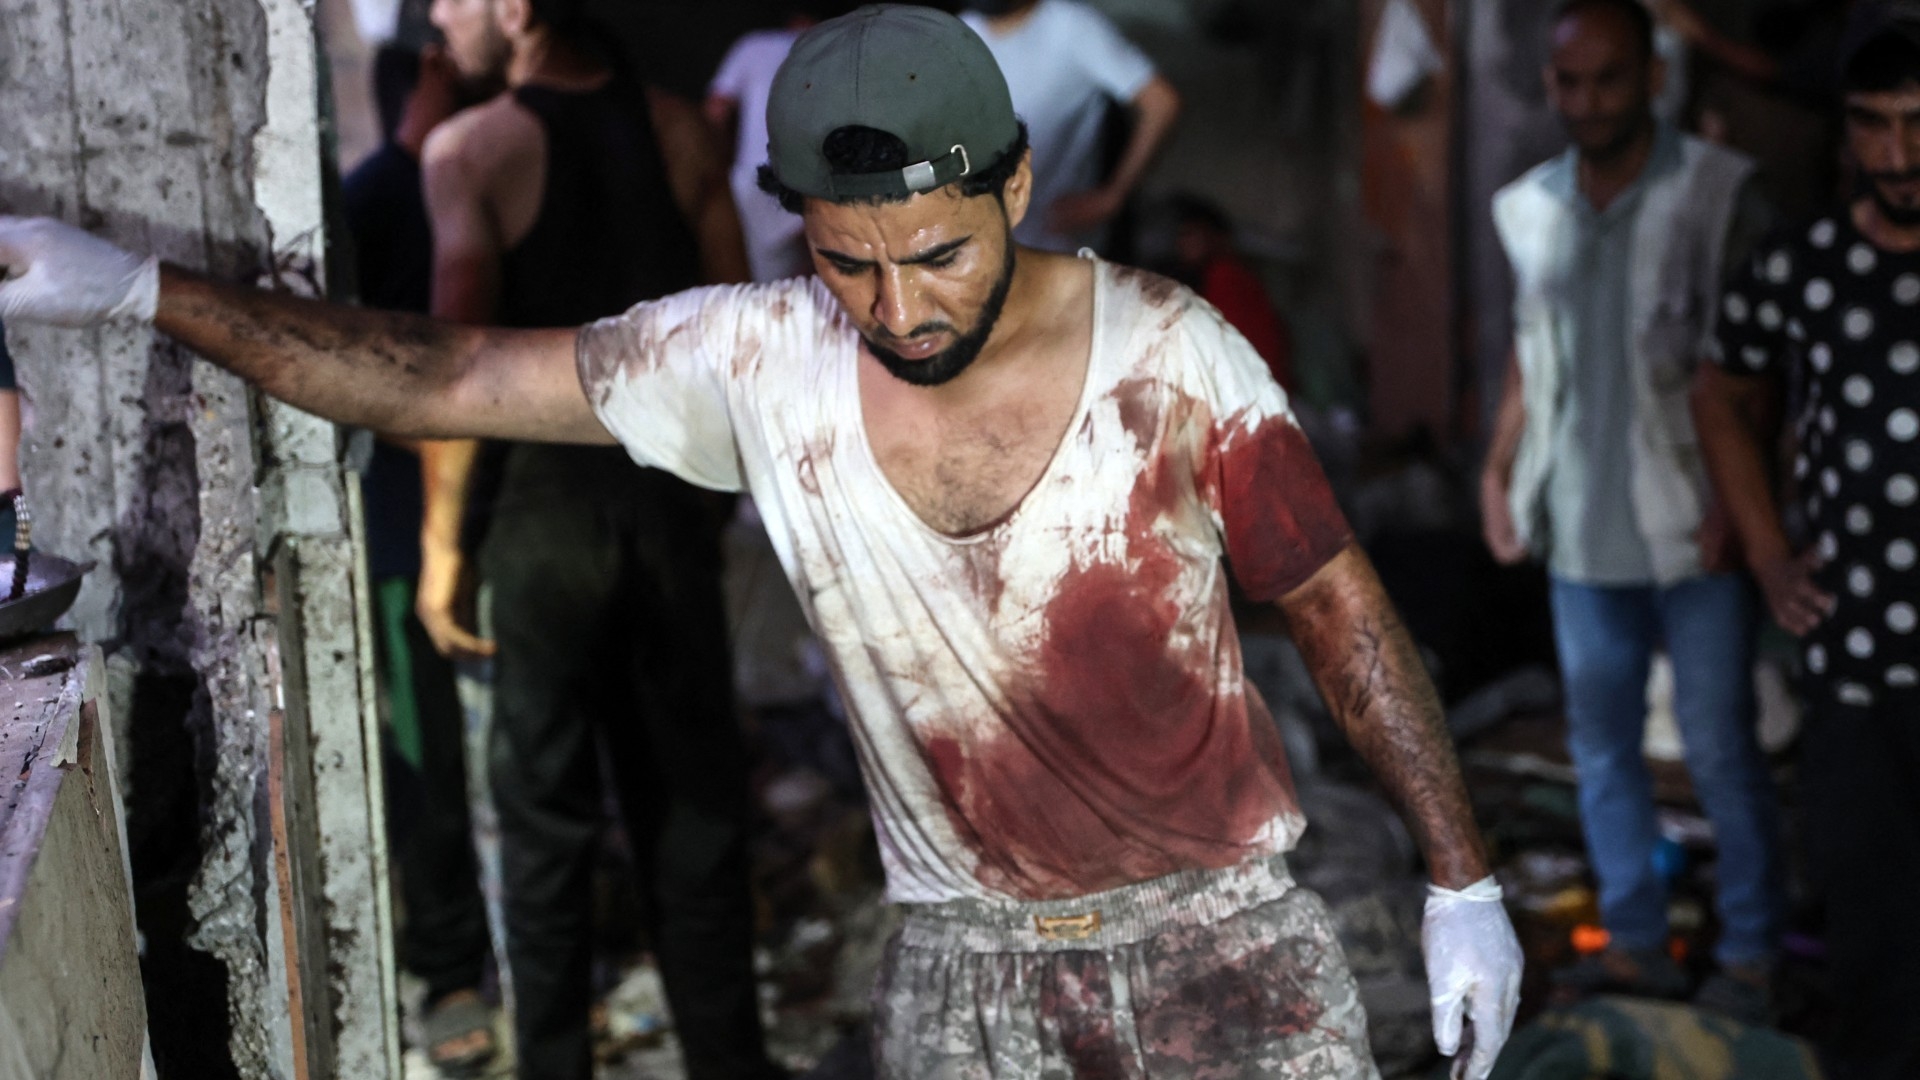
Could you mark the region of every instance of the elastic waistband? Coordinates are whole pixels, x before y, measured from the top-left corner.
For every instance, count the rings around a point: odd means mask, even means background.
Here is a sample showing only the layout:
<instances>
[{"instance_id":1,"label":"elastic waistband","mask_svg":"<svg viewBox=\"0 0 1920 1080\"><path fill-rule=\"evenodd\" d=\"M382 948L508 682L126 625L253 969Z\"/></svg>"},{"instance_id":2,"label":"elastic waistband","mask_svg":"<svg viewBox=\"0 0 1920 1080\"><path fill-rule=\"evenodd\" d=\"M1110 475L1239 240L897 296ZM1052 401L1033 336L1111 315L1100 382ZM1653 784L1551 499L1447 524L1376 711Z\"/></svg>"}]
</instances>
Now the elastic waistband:
<instances>
[{"instance_id":1,"label":"elastic waistband","mask_svg":"<svg viewBox=\"0 0 1920 1080\"><path fill-rule=\"evenodd\" d=\"M962 899L930 904L904 904L901 944L907 947L978 953L1098 950L1140 942L1174 928L1209 925L1284 896L1295 884L1283 856L1275 855L1216 870L1190 870L1073 899L1044 901Z\"/></svg>"}]
</instances>

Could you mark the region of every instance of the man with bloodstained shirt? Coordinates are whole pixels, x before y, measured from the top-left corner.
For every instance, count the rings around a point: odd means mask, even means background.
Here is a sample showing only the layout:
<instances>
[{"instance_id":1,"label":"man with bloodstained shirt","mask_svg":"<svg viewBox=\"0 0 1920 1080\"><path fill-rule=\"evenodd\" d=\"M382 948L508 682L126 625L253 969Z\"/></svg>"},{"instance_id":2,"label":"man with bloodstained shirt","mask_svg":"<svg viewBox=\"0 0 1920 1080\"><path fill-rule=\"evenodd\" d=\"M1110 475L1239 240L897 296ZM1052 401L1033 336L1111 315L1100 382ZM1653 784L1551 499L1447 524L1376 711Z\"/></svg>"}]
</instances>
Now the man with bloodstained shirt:
<instances>
[{"instance_id":1,"label":"man with bloodstained shirt","mask_svg":"<svg viewBox=\"0 0 1920 1080\"><path fill-rule=\"evenodd\" d=\"M84 325L114 317L144 319L270 393L337 420L401 433L622 444L635 459L712 488L751 491L848 702L894 900L906 909L875 989L875 1059L880 1076L1374 1077L1363 1013L1324 903L1290 878L1285 856L1305 827L1270 713L1243 679L1221 556L1252 598L1278 605L1346 732L1409 816L1433 877L1423 932L1438 1044L1464 1076L1487 1077L1512 1022L1521 965L1431 684L1264 363L1215 311L1175 283L1094 259L1038 252L1013 243L1033 186L1024 133L986 46L959 21L926 7L878 5L820 24L797 41L770 95L767 187L802 218L817 277L685 291L576 330L494 330L346 309L216 283L48 220L0 219L0 317Z\"/></svg>"}]
</instances>

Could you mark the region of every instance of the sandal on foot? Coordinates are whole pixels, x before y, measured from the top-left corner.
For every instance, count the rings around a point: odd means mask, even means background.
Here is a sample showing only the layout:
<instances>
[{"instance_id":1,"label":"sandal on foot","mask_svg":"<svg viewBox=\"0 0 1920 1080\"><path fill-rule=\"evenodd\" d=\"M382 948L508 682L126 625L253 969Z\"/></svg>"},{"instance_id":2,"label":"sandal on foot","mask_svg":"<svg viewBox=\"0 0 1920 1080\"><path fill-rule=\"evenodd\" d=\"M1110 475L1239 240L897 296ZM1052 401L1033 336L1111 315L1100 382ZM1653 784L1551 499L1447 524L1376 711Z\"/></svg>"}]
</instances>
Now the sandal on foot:
<instances>
[{"instance_id":1,"label":"sandal on foot","mask_svg":"<svg viewBox=\"0 0 1920 1080\"><path fill-rule=\"evenodd\" d=\"M465 1078L477 1076L496 1054L492 1010L476 993L465 991L450 995L427 1011L422 1021L429 1062L446 1077ZM462 1049L447 1050L452 1045Z\"/></svg>"}]
</instances>

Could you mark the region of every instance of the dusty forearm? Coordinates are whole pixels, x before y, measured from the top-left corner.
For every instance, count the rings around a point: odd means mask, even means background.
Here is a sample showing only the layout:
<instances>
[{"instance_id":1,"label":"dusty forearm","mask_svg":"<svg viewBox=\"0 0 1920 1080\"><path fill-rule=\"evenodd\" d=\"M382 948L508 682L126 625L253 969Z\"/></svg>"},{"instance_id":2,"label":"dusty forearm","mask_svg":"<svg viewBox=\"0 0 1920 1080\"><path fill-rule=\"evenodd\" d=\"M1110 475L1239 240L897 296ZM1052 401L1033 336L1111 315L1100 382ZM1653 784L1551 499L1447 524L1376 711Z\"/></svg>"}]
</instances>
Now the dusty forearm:
<instances>
[{"instance_id":1,"label":"dusty forearm","mask_svg":"<svg viewBox=\"0 0 1920 1080\"><path fill-rule=\"evenodd\" d=\"M337 422L401 433L432 432L430 404L453 386L484 337L482 332L405 314L372 311L217 283L194 273L163 266L156 327L214 363L258 385L270 395Z\"/></svg>"},{"instance_id":2,"label":"dusty forearm","mask_svg":"<svg viewBox=\"0 0 1920 1080\"><path fill-rule=\"evenodd\" d=\"M1337 722L1409 822L1437 884L1457 889L1484 878L1490 871L1439 700L1413 643L1363 552L1352 546L1281 604L1294 638Z\"/></svg>"}]
</instances>

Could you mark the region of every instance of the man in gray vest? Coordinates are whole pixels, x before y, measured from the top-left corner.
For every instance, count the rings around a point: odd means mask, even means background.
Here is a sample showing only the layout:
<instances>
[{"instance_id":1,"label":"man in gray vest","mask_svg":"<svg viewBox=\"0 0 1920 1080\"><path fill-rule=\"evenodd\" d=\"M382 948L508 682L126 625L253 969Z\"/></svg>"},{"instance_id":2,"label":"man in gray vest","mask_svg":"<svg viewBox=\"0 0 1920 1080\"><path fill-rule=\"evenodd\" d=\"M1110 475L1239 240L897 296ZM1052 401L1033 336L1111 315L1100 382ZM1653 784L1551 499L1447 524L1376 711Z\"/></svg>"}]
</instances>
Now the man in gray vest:
<instances>
[{"instance_id":1,"label":"man in gray vest","mask_svg":"<svg viewBox=\"0 0 1920 1080\"><path fill-rule=\"evenodd\" d=\"M1555 12L1545 81L1574 146L1499 192L1492 211L1516 279L1515 350L1481 484L1486 541L1502 563L1538 556L1547 562L1582 818L1610 948L1562 977L1576 989L1680 996L1688 985L1667 952L1666 887L1652 860L1658 836L1650 775L1641 753L1651 657L1663 647L1674 667L1676 708L1690 772L1719 844L1720 971L1701 989L1703 1001L1751 1020L1763 1020L1782 907L1774 794L1755 737L1750 667L1756 604L1746 581L1730 569L1688 410L1688 378L1708 336L1729 247L1747 247L1768 225L1747 160L1656 123L1651 106L1665 74L1652 48L1652 19L1638 0L1565 0Z\"/></svg>"}]
</instances>

